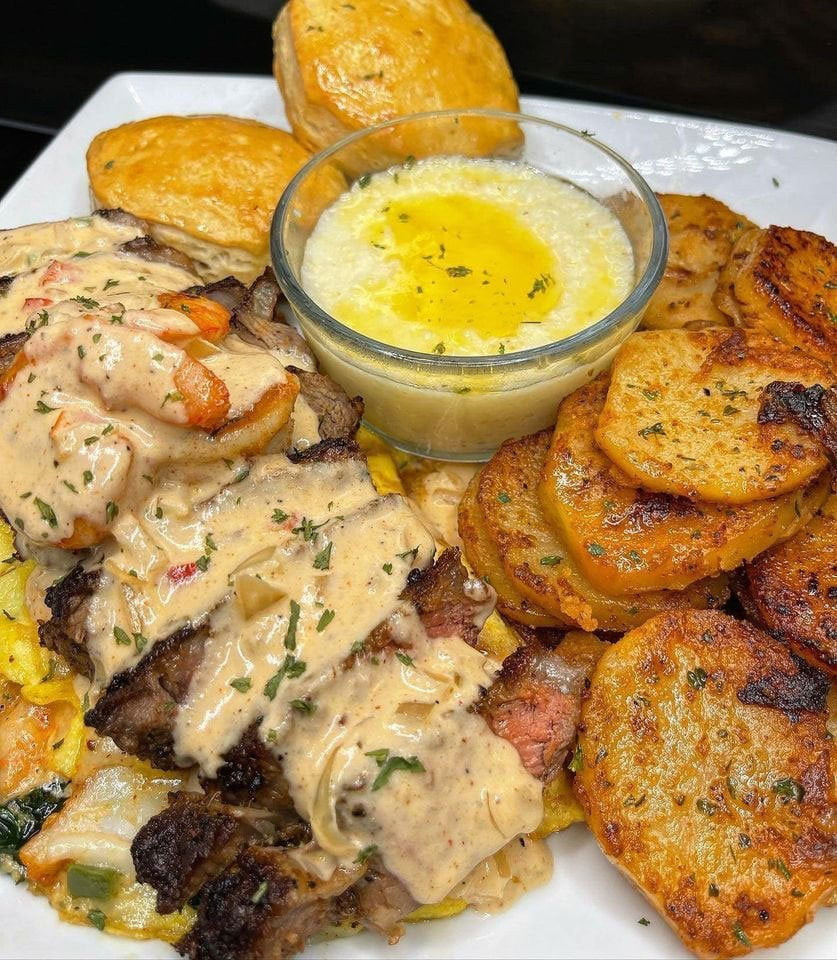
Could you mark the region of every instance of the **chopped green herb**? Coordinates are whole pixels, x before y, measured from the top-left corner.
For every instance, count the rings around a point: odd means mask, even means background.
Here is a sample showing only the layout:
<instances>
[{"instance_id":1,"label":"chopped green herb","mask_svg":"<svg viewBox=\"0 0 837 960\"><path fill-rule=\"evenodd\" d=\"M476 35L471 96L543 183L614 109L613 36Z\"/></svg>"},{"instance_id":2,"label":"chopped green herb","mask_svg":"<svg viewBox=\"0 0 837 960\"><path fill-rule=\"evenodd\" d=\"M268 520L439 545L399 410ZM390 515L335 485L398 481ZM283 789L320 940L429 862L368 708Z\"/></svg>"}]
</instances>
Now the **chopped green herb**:
<instances>
[{"instance_id":1,"label":"chopped green herb","mask_svg":"<svg viewBox=\"0 0 837 960\"><path fill-rule=\"evenodd\" d=\"M650 926L650 922L647 918L643 917L642 917L637 921L639 925L645 926Z\"/></svg>"},{"instance_id":2,"label":"chopped green herb","mask_svg":"<svg viewBox=\"0 0 837 960\"><path fill-rule=\"evenodd\" d=\"M275 523L280 524L284 523L288 519L289 515L284 511L277 507L272 514L272 519Z\"/></svg>"},{"instance_id":3,"label":"chopped green herb","mask_svg":"<svg viewBox=\"0 0 837 960\"><path fill-rule=\"evenodd\" d=\"M740 409L733 406L727 403L723 410L723 415L728 416L736 414L741 412Z\"/></svg>"},{"instance_id":4,"label":"chopped green herb","mask_svg":"<svg viewBox=\"0 0 837 960\"><path fill-rule=\"evenodd\" d=\"M469 267L461 265L446 268L447 275L455 278L458 277L464 277L469 275L473 272Z\"/></svg>"},{"instance_id":5,"label":"chopped green herb","mask_svg":"<svg viewBox=\"0 0 837 960\"><path fill-rule=\"evenodd\" d=\"M400 662L406 666L412 667L414 663L411 657L400 650L395 652L396 657Z\"/></svg>"},{"instance_id":6,"label":"chopped green herb","mask_svg":"<svg viewBox=\"0 0 837 960\"><path fill-rule=\"evenodd\" d=\"M113 501L108 501L106 505L106 523L111 523L119 513L119 506Z\"/></svg>"},{"instance_id":7,"label":"chopped green herb","mask_svg":"<svg viewBox=\"0 0 837 960\"><path fill-rule=\"evenodd\" d=\"M358 178L357 183L360 189L364 189L368 186L371 181L371 175L368 173L362 175Z\"/></svg>"},{"instance_id":8,"label":"chopped green herb","mask_svg":"<svg viewBox=\"0 0 837 960\"><path fill-rule=\"evenodd\" d=\"M166 394L161 404L161 408L165 406L169 401L176 402L183 400L183 395L178 391L171 391Z\"/></svg>"},{"instance_id":9,"label":"chopped green herb","mask_svg":"<svg viewBox=\"0 0 837 960\"><path fill-rule=\"evenodd\" d=\"M657 390L643 389L642 392L646 399L653 401L658 399L661 393Z\"/></svg>"},{"instance_id":10,"label":"chopped green herb","mask_svg":"<svg viewBox=\"0 0 837 960\"><path fill-rule=\"evenodd\" d=\"M322 632L333 621L335 614L334 610L325 609L319 619L316 628L317 632Z\"/></svg>"},{"instance_id":11,"label":"chopped green herb","mask_svg":"<svg viewBox=\"0 0 837 960\"><path fill-rule=\"evenodd\" d=\"M446 349L444 342L442 340L433 347L433 352L441 355L445 353Z\"/></svg>"},{"instance_id":12,"label":"chopped green herb","mask_svg":"<svg viewBox=\"0 0 837 960\"><path fill-rule=\"evenodd\" d=\"M128 633L122 628L118 626L113 626L113 634L117 644L122 645L131 645L132 641Z\"/></svg>"},{"instance_id":13,"label":"chopped green herb","mask_svg":"<svg viewBox=\"0 0 837 960\"><path fill-rule=\"evenodd\" d=\"M732 932L736 939L745 946L751 946L751 942L742 927L739 921L732 925Z\"/></svg>"},{"instance_id":14,"label":"chopped green herb","mask_svg":"<svg viewBox=\"0 0 837 960\"><path fill-rule=\"evenodd\" d=\"M202 572L206 572L210 564L211 560L210 556L205 554L197 558L195 562L196 567Z\"/></svg>"},{"instance_id":15,"label":"chopped green herb","mask_svg":"<svg viewBox=\"0 0 837 960\"><path fill-rule=\"evenodd\" d=\"M711 897L715 897L719 896L719 888L714 882L710 882L708 886L708 895Z\"/></svg>"},{"instance_id":16,"label":"chopped green herb","mask_svg":"<svg viewBox=\"0 0 837 960\"><path fill-rule=\"evenodd\" d=\"M657 422L642 428L637 432L641 437L646 438L652 435L658 435L665 436L666 434L661 422Z\"/></svg>"},{"instance_id":17,"label":"chopped green herb","mask_svg":"<svg viewBox=\"0 0 837 960\"><path fill-rule=\"evenodd\" d=\"M581 745L577 744L569 764L568 763L568 768L572 773L577 773L583 769L583 751Z\"/></svg>"},{"instance_id":18,"label":"chopped green herb","mask_svg":"<svg viewBox=\"0 0 837 960\"><path fill-rule=\"evenodd\" d=\"M33 501L38 509L42 519L51 527L53 528L57 527L58 523L54 510L51 506L38 497L35 497Z\"/></svg>"},{"instance_id":19,"label":"chopped green herb","mask_svg":"<svg viewBox=\"0 0 837 960\"><path fill-rule=\"evenodd\" d=\"M380 789L388 783L394 772L401 771L415 773L424 772L425 768L415 755L407 758L399 756L387 756L385 759L375 759L380 769L378 774L373 782L371 789L374 792ZM374 755L378 751L374 751L366 755Z\"/></svg>"},{"instance_id":20,"label":"chopped green herb","mask_svg":"<svg viewBox=\"0 0 837 960\"><path fill-rule=\"evenodd\" d=\"M229 685L239 692L242 693L249 691L252 685L252 679L249 677L237 677L230 681Z\"/></svg>"},{"instance_id":21,"label":"chopped green herb","mask_svg":"<svg viewBox=\"0 0 837 960\"><path fill-rule=\"evenodd\" d=\"M316 554L313 563L313 568L321 570L328 570L330 567L330 563L333 546L333 542L330 542Z\"/></svg>"},{"instance_id":22,"label":"chopped green herb","mask_svg":"<svg viewBox=\"0 0 837 960\"><path fill-rule=\"evenodd\" d=\"M147 645L148 640L142 633L134 633L133 635L135 646L137 653L141 653ZM134 576L136 576L136 571L129 571Z\"/></svg>"},{"instance_id":23,"label":"chopped green herb","mask_svg":"<svg viewBox=\"0 0 837 960\"><path fill-rule=\"evenodd\" d=\"M99 307L99 303L93 299L79 295L69 299L82 305L86 309L95 309Z\"/></svg>"},{"instance_id":24,"label":"chopped green herb","mask_svg":"<svg viewBox=\"0 0 837 960\"><path fill-rule=\"evenodd\" d=\"M511 498L507 492L502 491L496 496L499 503L507 504L511 502Z\"/></svg>"},{"instance_id":25,"label":"chopped green herb","mask_svg":"<svg viewBox=\"0 0 837 960\"><path fill-rule=\"evenodd\" d=\"M325 521L319 524L314 524L313 521L303 516L300 525L292 530L292 533L302 535L304 542L315 541L318 535L317 532L319 528L325 525Z\"/></svg>"},{"instance_id":26,"label":"chopped green herb","mask_svg":"<svg viewBox=\"0 0 837 960\"><path fill-rule=\"evenodd\" d=\"M419 546L413 548L402 553L397 554L397 557L401 559L406 559L409 557L411 562L414 562L416 560L419 550Z\"/></svg>"},{"instance_id":27,"label":"chopped green herb","mask_svg":"<svg viewBox=\"0 0 837 960\"><path fill-rule=\"evenodd\" d=\"M591 556L598 557L605 555L606 551L602 546L595 542L588 544L587 549Z\"/></svg>"},{"instance_id":28,"label":"chopped green herb","mask_svg":"<svg viewBox=\"0 0 837 960\"><path fill-rule=\"evenodd\" d=\"M392 573L393 567L392 563L386 563L382 565L382 568L387 575L391 575Z\"/></svg>"},{"instance_id":29,"label":"chopped green herb","mask_svg":"<svg viewBox=\"0 0 837 960\"><path fill-rule=\"evenodd\" d=\"M286 634L284 642L285 648L292 651L296 649L296 635L301 609L299 603L294 600L290 600L290 610Z\"/></svg>"},{"instance_id":30,"label":"chopped green herb","mask_svg":"<svg viewBox=\"0 0 837 960\"><path fill-rule=\"evenodd\" d=\"M783 860L778 858L770 858L768 861L768 866L781 874L787 880L791 879L792 874Z\"/></svg>"},{"instance_id":31,"label":"chopped green herb","mask_svg":"<svg viewBox=\"0 0 837 960\"><path fill-rule=\"evenodd\" d=\"M98 344L101 339L102 335L101 333L97 333L93 335L92 340L94 344Z\"/></svg>"},{"instance_id":32,"label":"chopped green herb","mask_svg":"<svg viewBox=\"0 0 837 960\"><path fill-rule=\"evenodd\" d=\"M373 844L361 849L354 861L355 863L362 864L364 863L377 852L378 848L376 844Z\"/></svg>"},{"instance_id":33,"label":"chopped green herb","mask_svg":"<svg viewBox=\"0 0 837 960\"><path fill-rule=\"evenodd\" d=\"M72 492L76 494L78 493L77 487L69 481L63 479L62 483Z\"/></svg>"},{"instance_id":34,"label":"chopped green herb","mask_svg":"<svg viewBox=\"0 0 837 960\"><path fill-rule=\"evenodd\" d=\"M104 285L103 290L106 291L111 288L119 284L120 280L116 279L109 278Z\"/></svg>"},{"instance_id":35,"label":"chopped green herb","mask_svg":"<svg viewBox=\"0 0 837 960\"><path fill-rule=\"evenodd\" d=\"M354 655L360 654L363 650L365 641L363 640L354 641L350 648L350 653Z\"/></svg>"},{"instance_id":36,"label":"chopped green herb","mask_svg":"<svg viewBox=\"0 0 837 960\"><path fill-rule=\"evenodd\" d=\"M292 699L291 704L292 708L298 712L304 714L312 714L316 709L316 704L309 700L305 699Z\"/></svg>"},{"instance_id":37,"label":"chopped green herb","mask_svg":"<svg viewBox=\"0 0 837 960\"><path fill-rule=\"evenodd\" d=\"M38 400L35 406L35 411L39 413L44 414L51 412L58 408L49 407L43 400Z\"/></svg>"},{"instance_id":38,"label":"chopped green herb","mask_svg":"<svg viewBox=\"0 0 837 960\"><path fill-rule=\"evenodd\" d=\"M535 280L530 290L527 295L528 299L533 299L539 293L545 292L548 286L553 285L555 281L551 274L541 273Z\"/></svg>"},{"instance_id":39,"label":"chopped green herb","mask_svg":"<svg viewBox=\"0 0 837 960\"><path fill-rule=\"evenodd\" d=\"M687 683L695 689L701 689L705 687L707 679L707 672L701 667L697 667L692 671L687 671Z\"/></svg>"},{"instance_id":40,"label":"chopped green herb","mask_svg":"<svg viewBox=\"0 0 837 960\"><path fill-rule=\"evenodd\" d=\"M718 811L718 806L705 798L698 798L696 805L698 811L708 816L712 816Z\"/></svg>"},{"instance_id":41,"label":"chopped green herb","mask_svg":"<svg viewBox=\"0 0 837 960\"><path fill-rule=\"evenodd\" d=\"M100 438L99 436L90 436L84 439L84 446L89 446L94 444L98 442Z\"/></svg>"},{"instance_id":42,"label":"chopped green herb","mask_svg":"<svg viewBox=\"0 0 837 960\"><path fill-rule=\"evenodd\" d=\"M540 564L544 566L554 566L560 564L562 560L562 557L557 555L547 555L540 558Z\"/></svg>"}]
</instances>

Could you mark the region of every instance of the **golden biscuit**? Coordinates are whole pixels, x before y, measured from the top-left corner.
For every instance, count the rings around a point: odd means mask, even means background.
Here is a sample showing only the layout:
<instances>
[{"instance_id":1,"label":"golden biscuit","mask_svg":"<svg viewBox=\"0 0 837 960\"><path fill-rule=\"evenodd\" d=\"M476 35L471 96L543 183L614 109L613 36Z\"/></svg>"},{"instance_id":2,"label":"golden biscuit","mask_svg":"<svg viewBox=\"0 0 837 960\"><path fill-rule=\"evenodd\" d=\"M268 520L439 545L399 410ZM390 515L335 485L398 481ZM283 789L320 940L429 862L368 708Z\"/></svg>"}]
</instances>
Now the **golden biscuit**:
<instances>
[{"instance_id":1,"label":"golden biscuit","mask_svg":"<svg viewBox=\"0 0 837 960\"><path fill-rule=\"evenodd\" d=\"M247 282L256 277L269 262L269 226L283 188L311 155L290 134L259 122L225 116L163 116L126 124L96 135L87 152L87 166L93 197L98 206L123 208L151 222L151 233L159 240L183 250L198 263L203 276L210 281L232 274Z\"/></svg>"},{"instance_id":2,"label":"golden biscuit","mask_svg":"<svg viewBox=\"0 0 837 960\"><path fill-rule=\"evenodd\" d=\"M287 115L296 137L311 150L319 150L351 132L401 116L432 110L481 107L517 112L517 89L504 52L488 25L462 0L322 0L289 0L274 24L274 72L284 97ZM410 155L420 158L450 147L471 155L483 155L519 144L519 129L512 123L464 122L455 126L437 121L420 131L395 128L374 143L390 154L390 162L398 162ZM347 167L357 174L374 167L371 156L358 153Z\"/></svg>"}]
</instances>

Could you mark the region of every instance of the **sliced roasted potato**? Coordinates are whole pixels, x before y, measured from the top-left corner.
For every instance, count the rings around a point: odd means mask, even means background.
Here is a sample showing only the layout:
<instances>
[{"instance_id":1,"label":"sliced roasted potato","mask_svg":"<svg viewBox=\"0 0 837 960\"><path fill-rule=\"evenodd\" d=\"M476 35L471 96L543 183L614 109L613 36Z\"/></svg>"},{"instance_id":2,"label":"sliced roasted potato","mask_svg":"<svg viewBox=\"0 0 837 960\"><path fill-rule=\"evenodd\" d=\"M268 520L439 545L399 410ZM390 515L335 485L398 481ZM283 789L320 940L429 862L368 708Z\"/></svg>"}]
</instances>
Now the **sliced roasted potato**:
<instances>
[{"instance_id":1,"label":"sliced roasted potato","mask_svg":"<svg viewBox=\"0 0 837 960\"><path fill-rule=\"evenodd\" d=\"M619 593L661 589L679 589L704 577L731 570L801 528L812 517L828 495L829 483L826 473L799 491L734 507L637 489L597 446L592 437L608 391L608 377L606 373L565 398L558 410L556 427L538 490L546 516L556 525L581 572L599 589Z\"/></svg>"},{"instance_id":2,"label":"sliced roasted potato","mask_svg":"<svg viewBox=\"0 0 837 960\"><path fill-rule=\"evenodd\" d=\"M702 957L727 957L782 943L811 918L814 908L828 897L837 882L837 834L835 828L834 748L826 733L826 677L792 657L785 646L747 624L717 612L677 611L654 618L621 639L600 659L582 709L580 743L584 760L574 782L591 828L606 855L632 879L693 951Z\"/></svg>"},{"instance_id":3,"label":"sliced roasted potato","mask_svg":"<svg viewBox=\"0 0 837 960\"><path fill-rule=\"evenodd\" d=\"M767 228L747 231L739 237L728 263L722 272L715 300L719 308L739 325L761 328L810 354L834 369L837 361L837 246L817 234L787 227L771 226Z\"/></svg>"},{"instance_id":4,"label":"sliced roasted potato","mask_svg":"<svg viewBox=\"0 0 837 960\"><path fill-rule=\"evenodd\" d=\"M743 587L747 594L746 607L757 620L800 655L837 677L837 494L832 494L812 521L793 538L766 552L745 566Z\"/></svg>"},{"instance_id":5,"label":"sliced roasted potato","mask_svg":"<svg viewBox=\"0 0 837 960\"><path fill-rule=\"evenodd\" d=\"M702 581L683 591L658 591L617 596L601 592L585 578L569 554L563 541L544 515L536 490L550 442L550 433L546 431L515 441L507 441L481 472L477 492L477 501L482 514L485 529L497 552L506 575L519 594L563 623L587 630L626 630L667 609L721 605L728 595L726 580Z\"/></svg>"},{"instance_id":6,"label":"sliced roasted potato","mask_svg":"<svg viewBox=\"0 0 837 960\"><path fill-rule=\"evenodd\" d=\"M611 382L595 435L599 447L638 485L647 489L709 501L737 504L774 497L800 488L824 469L826 460L821 444L793 423L758 423L759 406L765 386L774 381L829 384L829 374L821 364L806 355L756 331L715 329L698 331L674 330L641 332L630 337L617 354L611 373Z\"/></svg>"},{"instance_id":7,"label":"sliced roasted potato","mask_svg":"<svg viewBox=\"0 0 837 960\"><path fill-rule=\"evenodd\" d=\"M515 622L535 627L559 625L559 620L547 613L521 593L507 575L498 555L497 550L485 527L485 522L476 499L479 480L478 474L471 481L460 504L458 516L458 527L467 561L475 573L491 585L497 593L497 607L502 614Z\"/></svg>"},{"instance_id":8,"label":"sliced roasted potato","mask_svg":"<svg viewBox=\"0 0 837 960\"><path fill-rule=\"evenodd\" d=\"M707 196L690 196L675 194L659 194L658 198L665 214L669 231L669 254L663 279L650 301L642 322L643 327L658 329L713 325L729 325L729 321L713 301L721 270L729 259L736 239L754 224L732 210L720 201Z\"/></svg>"}]
</instances>

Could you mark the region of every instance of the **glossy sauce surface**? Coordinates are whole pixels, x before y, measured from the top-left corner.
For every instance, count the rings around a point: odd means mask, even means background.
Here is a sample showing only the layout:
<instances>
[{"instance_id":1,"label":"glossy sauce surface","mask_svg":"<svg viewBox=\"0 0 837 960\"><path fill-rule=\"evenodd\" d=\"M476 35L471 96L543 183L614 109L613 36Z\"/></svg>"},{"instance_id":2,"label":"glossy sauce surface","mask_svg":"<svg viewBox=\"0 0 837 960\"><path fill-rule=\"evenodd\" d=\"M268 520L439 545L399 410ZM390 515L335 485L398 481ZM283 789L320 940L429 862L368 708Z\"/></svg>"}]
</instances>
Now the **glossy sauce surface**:
<instances>
[{"instance_id":1,"label":"glossy sauce surface","mask_svg":"<svg viewBox=\"0 0 837 960\"><path fill-rule=\"evenodd\" d=\"M232 423L272 388L294 379L283 365L290 359L230 336L214 344L204 340L187 314L158 307L155 295L137 297L133 306L60 300L46 306L5 383L0 401L0 455L14 466L0 492L0 506L47 569L32 582L44 587L79 559L102 572L86 618L86 644L95 668L93 700L115 675L136 665L162 640L186 624L207 623L205 653L175 719L174 742L177 761L213 776L227 751L255 720L265 742L281 758L296 808L311 824L315 842L302 853L327 872L376 853L419 902L438 901L511 840L536 828L542 813L541 783L527 773L514 747L496 736L472 709L499 667L455 635L428 637L412 603L401 599L411 570L431 565L435 540L408 500L396 495L378 496L363 461L294 463L283 451L289 442L301 449L319 441L317 416L298 396L275 450L252 458L219 458L212 438L193 423L193 409L178 389L177 374L184 364L198 364L221 383L228 401L226 416ZM53 548L75 532L80 519L101 529L98 546L84 556ZM363 642L383 623L392 641L377 654L364 654ZM534 884L546 877L537 843L522 870ZM477 581L468 588L489 613L491 592ZM112 253L80 258L95 273ZM113 290L128 276L117 272Z\"/></svg>"}]
</instances>

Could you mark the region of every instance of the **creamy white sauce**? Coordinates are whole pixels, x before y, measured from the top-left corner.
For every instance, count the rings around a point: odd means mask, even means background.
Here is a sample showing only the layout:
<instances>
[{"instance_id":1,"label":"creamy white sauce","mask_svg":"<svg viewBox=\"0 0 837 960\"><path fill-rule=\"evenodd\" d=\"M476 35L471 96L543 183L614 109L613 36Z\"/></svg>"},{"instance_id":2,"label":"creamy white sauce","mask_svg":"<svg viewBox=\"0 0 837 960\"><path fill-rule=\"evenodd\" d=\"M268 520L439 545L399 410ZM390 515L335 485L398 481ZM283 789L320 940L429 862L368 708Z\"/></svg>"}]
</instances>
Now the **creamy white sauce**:
<instances>
[{"instance_id":1,"label":"creamy white sauce","mask_svg":"<svg viewBox=\"0 0 837 960\"><path fill-rule=\"evenodd\" d=\"M95 666L94 697L119 672L135 665L161 640L186 623L207 622L206 653L174 722L174 747L179 762L213 776L226 752L257 719L263 740L281 757L297 810L311 822L315 845L304 853L324 870L358 871L358 854L373 848L419 902L437 901L513 838L538 826L542 811L540 783L526 772L514 747L494 735L472 708L498 667L457 637L428 638L413 606L401 599L410 569L428 567L435 551L434 537L405 498L378 495L362 462L295 464L280 452L223 459L223 445L192 426L175 378L186 355L179 344L192 335L188 353L223 382L229 397L229 421L249 411L270 387L291 382L280 357L229 336L219 345L206 342L183 313L156 308L156 293L138 294L131 309L57 301L34 331L0 405L0 454L13 466L0 492L0 506L56 574L66 572L65 554L48 547L75 533L80 519L102 528L101 542L88 562L103 571L87 617L87 646ZM282 439L301 449L319 440L317 416L299 397ZM384 621L400 650L357 656L359 646ZM106 251L79 259L95 272L111 264Z\"/></svg>"},{"instance_id":2,"label":"creamy white sauce","mask_svg":"<svg viewBox=\"0 0 837 960\"><path fill-rule=\"evenodd\" d=\"M120 245L142 235L141 228L94 214L86 217L74 218L62 221L39 223L0 231L0 276L16 274L46 264L51 260L72 258L79 254L96 253L115 249Z\"/></svg>"},{"instance_id":3,"label":"creamy white sauce","mask_svg":"<svg viewBox=\"0 0 837 960\"><path fill-rule=\"evenodd\" d=\"M201 282L197 275L180 267L162 263L148 262L137 257L107 250L78 259L54 260L17 275L0 301L0 336L39 325L56 304L67 301L75 303L80 311L102 310L110 315L120 314L124 311L158 305L154 299L158 293L184 289Z\"/></svg>"}]
</instances>

